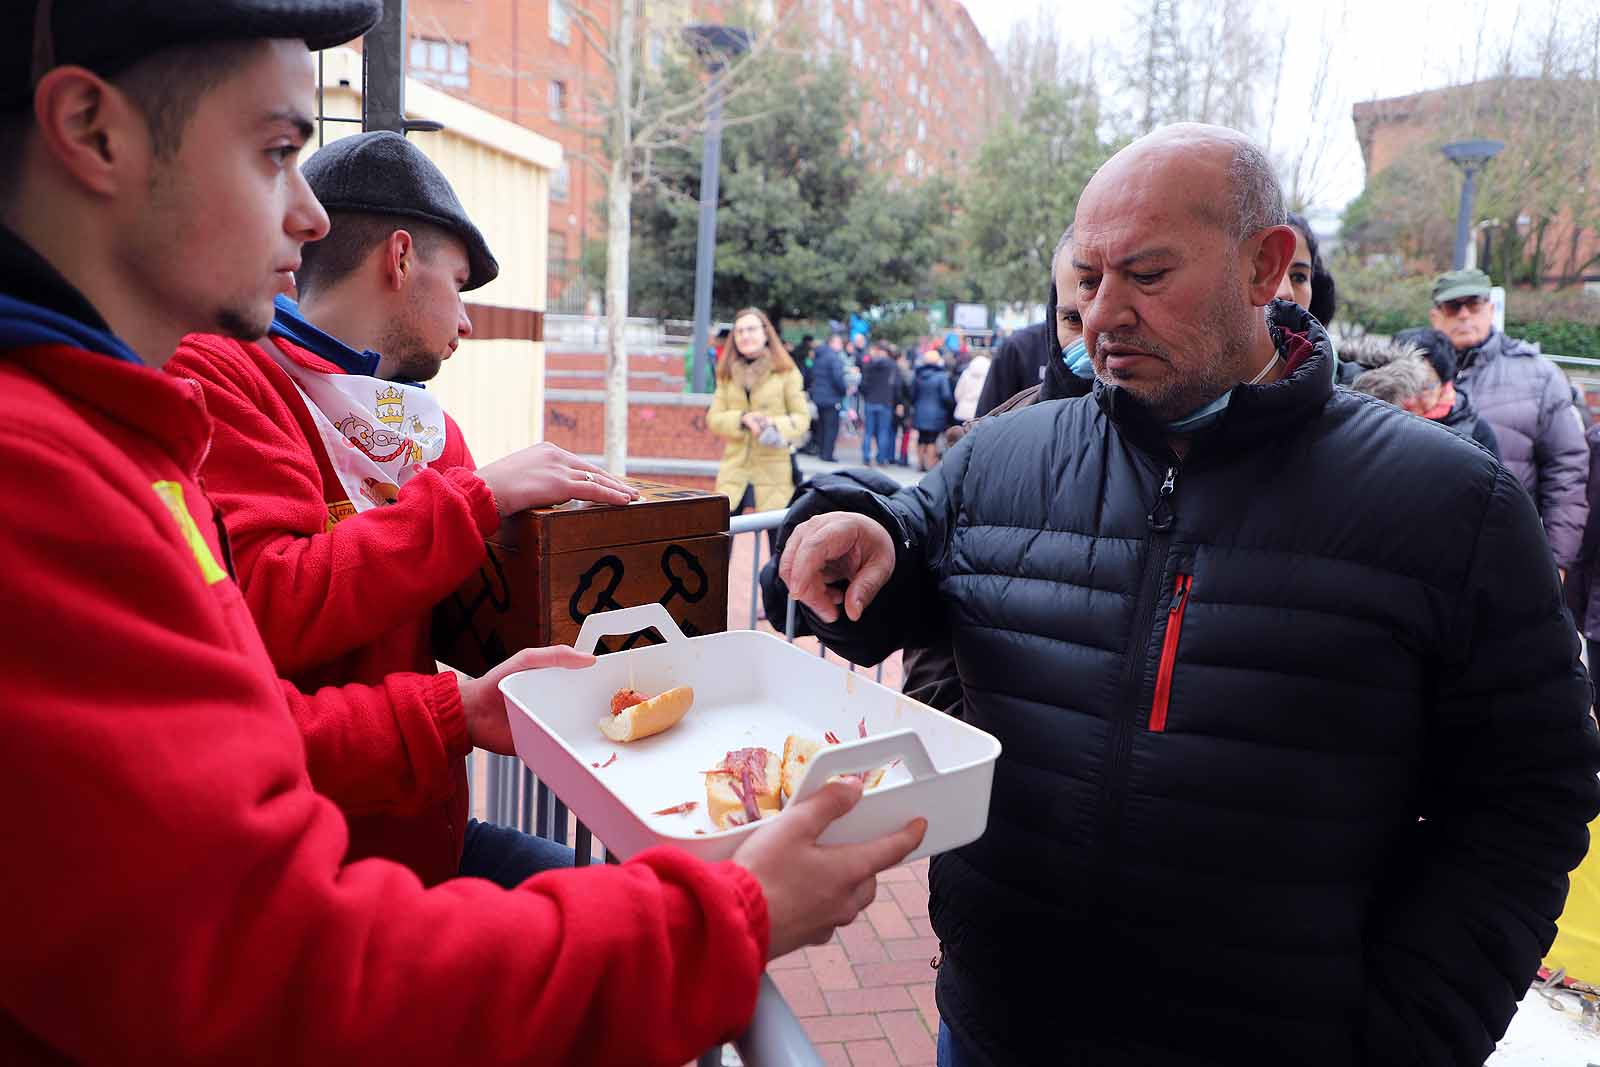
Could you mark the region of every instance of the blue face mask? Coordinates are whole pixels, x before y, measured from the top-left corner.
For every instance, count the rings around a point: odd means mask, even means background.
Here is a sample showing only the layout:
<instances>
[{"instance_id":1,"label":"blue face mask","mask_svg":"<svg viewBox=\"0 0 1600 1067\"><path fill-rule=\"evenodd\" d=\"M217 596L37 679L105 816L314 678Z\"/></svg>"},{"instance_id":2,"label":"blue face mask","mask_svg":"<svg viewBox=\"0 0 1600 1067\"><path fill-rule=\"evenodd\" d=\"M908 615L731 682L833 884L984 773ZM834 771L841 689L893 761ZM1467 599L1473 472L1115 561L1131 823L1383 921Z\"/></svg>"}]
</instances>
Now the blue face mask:
<instances>
[{"instance_id":1,"label":"blue face mask","mask_svg":"<svg viewBox=\"0 0 1600 1067\"><path fill-rule=\"evenodd\" d=\"M1169 433L1178 434L1190 434L1206 428L1218 422L1231 402L1232 388L1228 391L1182 418L1167 423L1166 428ZM1254 378L1244 384L1250 386L1258 384L1265 378L1277 364L1282 357L1275 353L1273 357Z\"/></svg>"},{"instance_id":2,"label":"blue face mask","mask_svg":"<svg viewBox=\"0 0 1600 1067\"><path fill-rule=\"evenodd\" d=\"M1084 342L1081 338L1076 340L1062 352L1062 358L1071 372L1076 376L1086 380L1092 379L1096 376Z\"/></svg>"}]
</instances>

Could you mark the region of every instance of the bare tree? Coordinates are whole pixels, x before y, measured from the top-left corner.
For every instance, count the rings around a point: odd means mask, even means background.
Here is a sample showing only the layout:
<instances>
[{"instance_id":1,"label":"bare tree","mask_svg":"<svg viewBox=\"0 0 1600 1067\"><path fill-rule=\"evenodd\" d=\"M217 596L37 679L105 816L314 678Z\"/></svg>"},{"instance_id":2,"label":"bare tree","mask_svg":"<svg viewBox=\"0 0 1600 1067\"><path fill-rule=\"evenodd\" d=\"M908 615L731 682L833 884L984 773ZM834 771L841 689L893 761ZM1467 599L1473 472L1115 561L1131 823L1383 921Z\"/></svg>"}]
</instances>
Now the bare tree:
<instances>
[{"instance_id":1,"label":"bare tree","mask_svg":"<svg viewBox=\"0 0 1600 1067\"><path fill-rule=\"evenodd\" d=\"M650 161L653 153L703 137L707 107L714 93L721 92L725 103L749 90L765 59L779 45L782 23L753 34L748 50L742 56L724 56L717 76L683 85L670 84L638 66L648 50L682 47L682 32L692 13L689 3L653 2L647 20L639 10L641 0L582 0L571 7L572 22L603 60L612 77L592 94L575 121L593 135L594 151L581 154L584 162L605 174L607 215L605 301L607 328L606 392L604 416L605 466L618 474L624 469L627 450L628 359L626 337L629 302L629 263L633 193L638 182L650 181Z\"/></svg>"},{"instance_id":2,"label":"bare tree","mask_svg":"<svg viewBox=\"0 0 1600 1067\"><path fill-rule=\"evenodd\" d=\"M1292 124L1298 135L1287 139L1288 149L1275 159L1285 184L1286 198L1292 210L1303 211L1324 200L1336 176L1330 172L1330 164L1337 151L1337 137L1346 128L1351 104L1350 96L1336 78L1335 42L1344 38L1349 22L1348 3L1323 10L1316 40L1316 60L1311 70L1309 105L1302 121ZM1276 127L1278 91L1283 76L1282 49L1271 108L1267 121L1269 130ZM1285 37L1291 32L1291 24L1286 24L1283 30Z\"/></svg>"},{"instance_id":3,"label":"bare tree","mask_svg":"<svg viewBox=\"0 0 1600 1067\"><path fill-rule=\"evenodd\" d=\"M628 364L626 330L629 308L629 260L633 193L640 184L652 181L651 157L665 148L688 145L704 136L708 102L717 91L727 105L749 90L768 58L780 48L799 8L750 34L749 48L741 55L724 57L714 86L710 77L674 81L657 76L655 59L669 51L689 49L683 32L699 9L689 0L640 0L561 0L560 11L601 61L606 76L587 82L572 68L537 61L522 69L473 61L477 72L527 83L535 93L542 93L551 74L579 81L584 90L559 116L560 125L581 135L581 147L567 149L567 155L601 176L606 188L606 266L604 292L607 339L604 420L604 465L615 473L623 473L627 451Z\"/></svg>"}]
</instances>

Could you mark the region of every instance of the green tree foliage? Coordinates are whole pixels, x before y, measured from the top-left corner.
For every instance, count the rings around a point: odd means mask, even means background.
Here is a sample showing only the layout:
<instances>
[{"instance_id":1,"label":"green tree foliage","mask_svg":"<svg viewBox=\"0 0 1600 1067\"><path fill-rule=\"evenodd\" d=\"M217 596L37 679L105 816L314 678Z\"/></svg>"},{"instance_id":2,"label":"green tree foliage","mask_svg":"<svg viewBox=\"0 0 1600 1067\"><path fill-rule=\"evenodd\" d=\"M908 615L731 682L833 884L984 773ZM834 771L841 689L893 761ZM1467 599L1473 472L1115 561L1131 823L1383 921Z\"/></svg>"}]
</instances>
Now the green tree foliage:
<instances>
[{"instance_id":1,"label":"green tree foliage","mask_svg":"<svg viewBox=\"0 0 1600 1067\"><path fill-rule=\"evenodd\" d=\"M931 180L916 187L897 187L872 172L866 152L846 135L858 103L847 72L840 63L819 68L796 57L777 57L759 85L730 102L723 138L713 298L713 313L724 318L744 306L760 307L776 320L798 317L834 318L844 312L922 296L930 270L947 244L954 191L943 181ZM694 282L701 144L658 152L648 182L635 198L632 256L632 302L641 314L683 318L690 314ZM668 71L662 77L689 77L687 70Z\"/></svg>"},{"instance_id":2,"label":"green tree foliage","mask_svg":"<svg viewBox=\"0 0 1600 1067\"><path fill-rule=\"evenodd\" d=\"M1002 119L982 144L963 195L960 230L970 291L986 302L1038 302L1046 295L1053 249L1062 231L1071 223L1082 189L1114 148L1099 139L1097 106L1091 90L1071 85L1036 83L1018 117Z\"/></svg>"}]
</instances>

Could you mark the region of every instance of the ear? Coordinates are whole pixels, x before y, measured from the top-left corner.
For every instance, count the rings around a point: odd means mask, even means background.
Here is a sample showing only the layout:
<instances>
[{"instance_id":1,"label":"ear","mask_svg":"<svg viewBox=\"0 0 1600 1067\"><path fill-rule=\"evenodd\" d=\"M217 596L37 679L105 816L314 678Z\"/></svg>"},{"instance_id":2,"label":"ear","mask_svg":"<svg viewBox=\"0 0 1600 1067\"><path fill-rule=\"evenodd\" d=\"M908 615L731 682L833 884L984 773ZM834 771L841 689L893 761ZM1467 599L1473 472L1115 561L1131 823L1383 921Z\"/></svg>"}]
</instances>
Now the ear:
<instances>
[{"instance_id":1,"label":"ear","mask_svg":"<svg viewBox=\"0 0 1600 1067\"><path fill-rule=\"evenodd\" d=\"M406 229L396 229L390 233L381 246L380 251L384 282L387 288L396 292L401 291L413 276L417 266L417 253L412 235Z\"/></svg>"},{"instance_id":2,"label":"ear","mask_svg":"<svg viewBox=\"0 0 1600 1067\"><path fill-rule=\"evenodd\" d=\"M1254 249L1250 259L1247 287L1253 304L1263 308L1274 298L1283 279L1292 262L1296 244L1295 230L1286 225L1269 228L1254 236L1246 247Z\"/></svg>"},{"instance_id":3,"label":"ear","mask_svg":"<svg viewBox=\"0 0 1600 1067\"><path fill-rule=\"evenodd\" d=\"M103 198L147 185L151 151L148 126L142 114L120 91L99 76L82 67L67 66L51 69L34 89L34 115L40 143L47 156L83 188Z\"/></svg>"}]
</instances>

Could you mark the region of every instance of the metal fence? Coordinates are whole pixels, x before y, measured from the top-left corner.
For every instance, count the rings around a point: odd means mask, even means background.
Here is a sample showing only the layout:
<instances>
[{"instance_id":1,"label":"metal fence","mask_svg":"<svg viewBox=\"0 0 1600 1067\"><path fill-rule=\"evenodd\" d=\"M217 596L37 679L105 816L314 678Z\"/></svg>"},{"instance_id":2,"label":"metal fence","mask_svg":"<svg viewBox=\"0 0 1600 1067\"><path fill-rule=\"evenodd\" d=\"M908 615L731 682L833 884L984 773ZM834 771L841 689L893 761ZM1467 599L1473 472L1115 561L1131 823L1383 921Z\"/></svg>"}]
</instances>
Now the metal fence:
<instances>
[{"instance_id":1,"label":"metal fence","mask_svg":"<svg viewBox=\"0 0 1600 1067\"><path fill-rule=\"evenodd\" d=\"M473 780L473 761L486 760L482 798L484 821L512 827L566 845L570 836L578 865L617 861L580 821L575 820L561 800L516 757L475 752L469 759L469 780ZM821 1063L792 1014L780 1003L758 1002L758 1014L766 1012L769 1028L778 1034L760 1046L741 1048L746 1067L821 1067ZM729 523L732 537L749 537L753 564L748 595L750 629L757 629L761 620L760 574L768 531L779 527L787 512L771 511L733 517ZM699 1067L718 1067L725 1062L725 1049L712 1049L699 1059ZM782 631L786 640L795 640L796 608L791 599ZM884 667L880 663L875 670L875 680L883 681ZM827 657L827 648L818 640L818 655ZM730 601L744 592L730 589ZM859 669L850 663L852 673Z\"/></svg>"}]
</instances>

